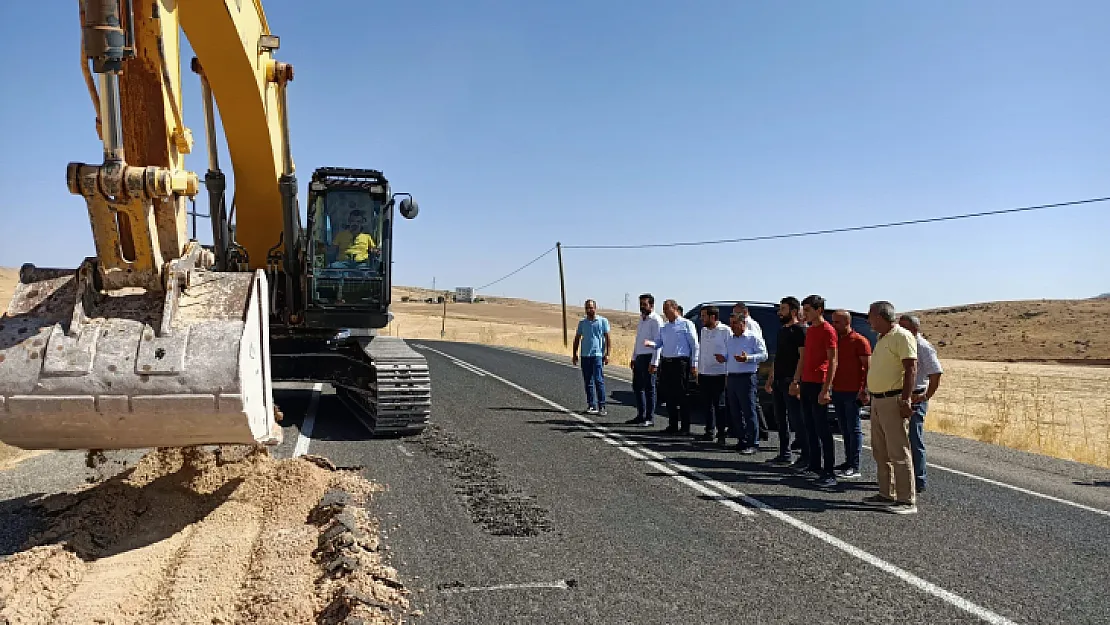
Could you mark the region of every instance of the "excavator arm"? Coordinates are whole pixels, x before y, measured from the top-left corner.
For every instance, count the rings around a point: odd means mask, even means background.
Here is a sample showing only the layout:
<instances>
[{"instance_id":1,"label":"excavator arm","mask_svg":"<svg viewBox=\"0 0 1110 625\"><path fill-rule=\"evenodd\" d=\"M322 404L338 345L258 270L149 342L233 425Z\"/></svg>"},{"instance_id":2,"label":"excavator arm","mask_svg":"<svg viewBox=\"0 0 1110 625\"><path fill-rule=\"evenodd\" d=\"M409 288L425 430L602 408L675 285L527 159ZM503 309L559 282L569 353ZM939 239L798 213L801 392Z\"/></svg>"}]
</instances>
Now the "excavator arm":
<instances>
[{"instance_id":1,"label":"excavator arm","mask_svg":"<svg viewBox=\"0 0 1110 625\"><path fill-rule=\"evenodd\" d=\"M279 42L270 32L258 0L85 0L80 2L82 66L97 113L97 126L104 148L101 164L70 163L66 171L69 190L85 199L97 253L75 269L44 269L25 264L7 313L0 320L0 441L28 449L106 449L236 443L277 443L281 435L274 418L268 345L270 292L264 269L272 250L282 247L287 278L297 275L300 234L284 97L293 68L272 58ZM194 147L182 114L180 34L183 29L197 55L191 68L200 75L205 102L209 170L205 174L215 239L211 252L186 237L186 203L199 192L199 177L185 168L184 158ZM230 210L222 197L225 185L216 148L215 109L218 105L235 177L235 193ZM236 212L234 241L229 228L231 211ZM284 310L300 311L299 302L289 301ZM296 299L299 289L286 288L287 297Z\"/></svg>"}]
</instances>

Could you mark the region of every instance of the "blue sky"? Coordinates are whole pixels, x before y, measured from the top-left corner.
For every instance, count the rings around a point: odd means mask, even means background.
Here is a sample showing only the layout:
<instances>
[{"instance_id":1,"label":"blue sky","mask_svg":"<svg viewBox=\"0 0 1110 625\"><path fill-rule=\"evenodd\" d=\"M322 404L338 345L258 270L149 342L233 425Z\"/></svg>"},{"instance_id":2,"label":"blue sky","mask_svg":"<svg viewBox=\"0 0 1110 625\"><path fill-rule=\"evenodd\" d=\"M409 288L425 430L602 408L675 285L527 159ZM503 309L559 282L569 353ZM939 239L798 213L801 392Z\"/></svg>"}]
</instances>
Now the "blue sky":
<instances>
[{"instance_id":1,"label":"blue sky","mask_svg":"<svg viewBox=\"0 0 1110 625\"><path fill-rule=\"evenodd\" d=\"M1110 3L1001 1L898 3L880 1L775 3L618 1L600 2L302 2L266 0L268 20L283 44L277 56L297 68L290 95L294 155L303 187L314 167L330 165L382 168L397 190L412 192L422 204L419 218L396 226L395 284L447 287L486 284L555 244L649 243L751 236L979 211L1110 195L1110 92L1106 70ZM902 309L1001 299L1086 297L1110 290L1110 264L1105 261L1110 204L1098 204L1037 213L797 240L646 251L566 251L568 298L620 309L625 295L647 291L691 305L704 299L776 300L786 294L822 293L832 305L860 308L875 299L889 299ZM0 265L74 266L94 249L83 203L65 190L64 169L69 160L96 162L101 150L80 71L77 8L65 1L46 13L36 3L0 2L0 30L12 60L0 109L0 179L5 193L0 203ZM558 301L558 269L552 255L491 289L490 293ZM195 75L187 74L185 115L198 143L187 164L203 176L203 121Z\"/></svg>"}]
</instances>

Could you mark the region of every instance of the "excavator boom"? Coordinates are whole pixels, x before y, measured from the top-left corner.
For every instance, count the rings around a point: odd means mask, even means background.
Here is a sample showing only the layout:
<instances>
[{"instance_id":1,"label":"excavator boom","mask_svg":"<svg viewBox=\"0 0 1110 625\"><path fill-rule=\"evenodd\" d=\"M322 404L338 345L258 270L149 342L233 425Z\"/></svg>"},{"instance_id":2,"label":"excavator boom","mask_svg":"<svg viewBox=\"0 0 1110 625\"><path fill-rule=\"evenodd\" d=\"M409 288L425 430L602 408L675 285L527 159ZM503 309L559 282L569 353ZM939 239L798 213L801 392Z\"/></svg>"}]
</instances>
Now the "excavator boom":
<instances>
[{"instance_id":1,"label":"excavator boom","mask_svg":"<svg viewBox=\"0 0 1110 625\"><path fill-rule=\"evenodd\" d=\"M285 96L294 68L273 58L281 42L269 29L259 0L79 0L83 70L96 111L104 158L98 164L69 163L66 178L70 192L85 200L97 254L74 269L44 269L25 264L7 313L0 320L0 441L27 449L107 449L186 446L201 444L275 444L282 439L272 392L272 380L328 382L370 431L413 432L427 426L432 392L426 361L399 338L375 336L389 321L394 197L405 196L397 207L404 218L413 219L419 210L409 193L393 193L380 170L320 167L310 180L308 229L301 226ZM201 82L209 167L203 177L212 223L212 245L204 246L186 236L186 204L200 192L200 178L184 166L194 142L182 116L180 38L183 30L197 55L189 65ZM226 177L220 166L215 121L218 108L236 182L230 207L225 199ZM339 250L343 236L363 247Z\"/></svg>"},{"instance_id":2,"label":"excavator boom","mask_svg":"<svg viewBox=\"0 0 1110 625\"><path fill-rule=\"evenodd\" d=\"M85 199L97 253L75 269L42 269L26 265L6 314L0 318L0 441L28 449L104 449L234 443L277 443L280 439L272 397L269 347L270 287L264 270L269 254L291 225L277 213L295 207L295 200L282 196L283 182L295 191L283 96L293 68L272 59L279 42L269 31L260 2L85 0L79 2L84 73L97 113L97 127L105 150L100 164L71 163L66 171L69 190ZM197 54L192 68L202 76L206 101L209 166L210 199L215 199L213 251L186 237L186 202L199 192L199 176L185 169L183 157L193 149L192 135L182 119L180 37L183 28ZM231 241L216 149L213 98L219 107L236 179L237 238Z\"/></svg>"}]
</instances>

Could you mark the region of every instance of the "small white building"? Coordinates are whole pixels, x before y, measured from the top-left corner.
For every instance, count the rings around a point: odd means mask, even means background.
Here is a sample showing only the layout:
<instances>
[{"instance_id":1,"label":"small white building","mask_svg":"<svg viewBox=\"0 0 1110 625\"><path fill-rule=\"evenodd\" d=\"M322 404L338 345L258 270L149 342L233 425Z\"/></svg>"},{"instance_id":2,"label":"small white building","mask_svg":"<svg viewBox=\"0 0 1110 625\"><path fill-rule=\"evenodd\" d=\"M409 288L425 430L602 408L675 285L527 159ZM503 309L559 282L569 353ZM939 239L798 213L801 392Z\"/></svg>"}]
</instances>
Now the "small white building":
<instances>
[{"instance_id":1,"label":"small white building","mask_svg":"<svg viewBox=\"0 0 1110 625\"><path fill-rule=\"evenodd\" d=\"M474 291L473 287L456 287L455 294L455 301L462 303L472 303L474 299Z\"/></svg>"}]
</instances>

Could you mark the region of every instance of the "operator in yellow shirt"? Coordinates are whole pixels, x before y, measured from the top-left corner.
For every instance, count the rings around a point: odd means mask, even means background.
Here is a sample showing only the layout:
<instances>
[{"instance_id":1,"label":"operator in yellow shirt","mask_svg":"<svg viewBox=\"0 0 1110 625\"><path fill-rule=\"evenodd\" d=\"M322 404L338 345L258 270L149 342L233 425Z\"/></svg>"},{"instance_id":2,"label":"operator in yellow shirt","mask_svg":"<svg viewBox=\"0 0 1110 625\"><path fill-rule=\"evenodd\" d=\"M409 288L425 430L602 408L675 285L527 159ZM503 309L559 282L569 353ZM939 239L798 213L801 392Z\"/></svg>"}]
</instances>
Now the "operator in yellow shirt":
<instances>
[{"instance_id":1,"label":"operator in yellow shirt","mask_svg":"<svg viewBox=\"0 0 1110 625\"><path fill-rule=\"evenodd\" d=\"M361 210L352 210L348 215L346 228L335 235L332 242L332 247L336 256L336 262L366 262L372 252L376 251L376 246L370 234L361 231L367 221Z\"/></svg>"}]
</instances>

